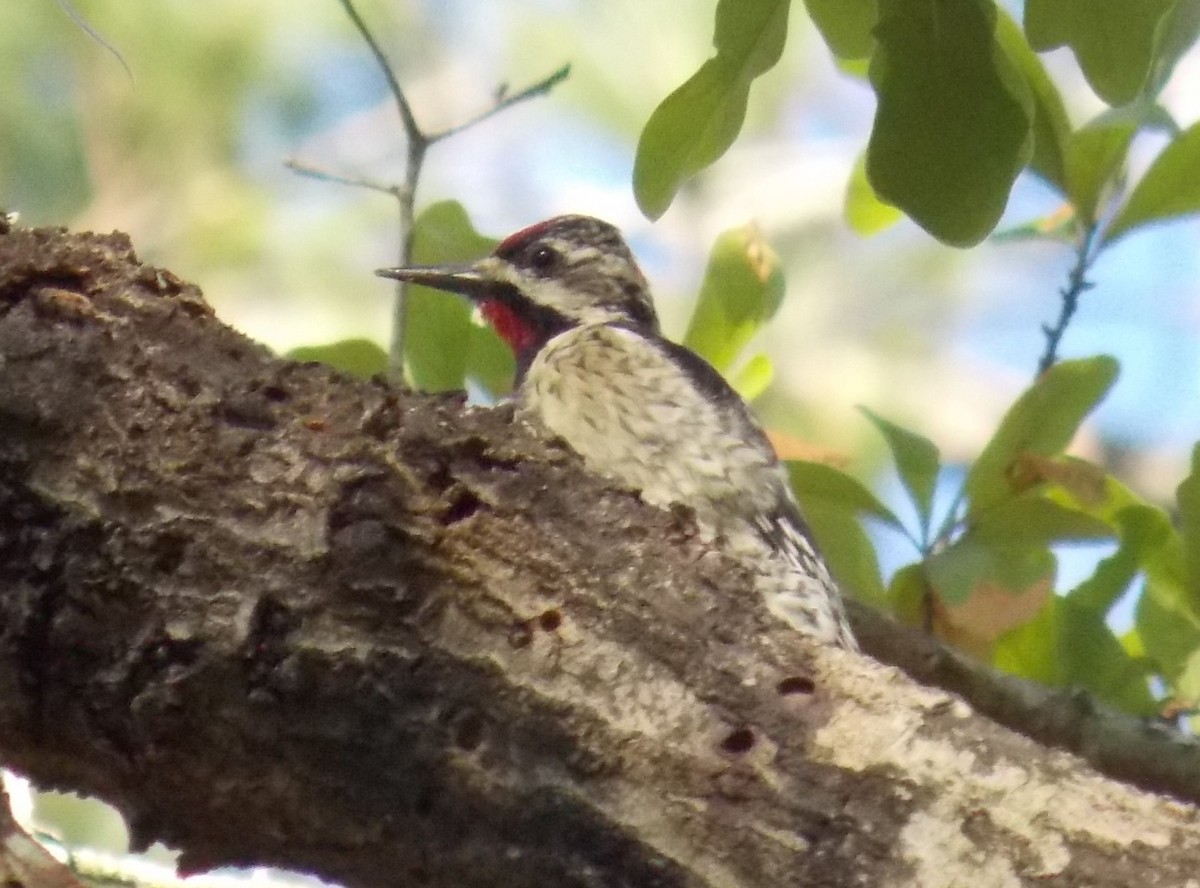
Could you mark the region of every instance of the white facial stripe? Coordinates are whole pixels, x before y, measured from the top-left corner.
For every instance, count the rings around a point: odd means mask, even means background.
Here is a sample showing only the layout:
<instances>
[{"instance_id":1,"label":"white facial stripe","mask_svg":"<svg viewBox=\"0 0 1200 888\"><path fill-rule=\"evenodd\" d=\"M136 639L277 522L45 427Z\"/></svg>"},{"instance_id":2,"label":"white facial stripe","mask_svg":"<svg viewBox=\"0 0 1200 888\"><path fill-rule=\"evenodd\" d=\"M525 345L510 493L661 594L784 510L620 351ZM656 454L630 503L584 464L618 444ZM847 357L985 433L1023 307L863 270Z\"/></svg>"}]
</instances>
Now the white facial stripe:
<instances>
[{"instance_id":1,"label":"white facial stripe","mask_svg":"<svg viewBox=\"0 0 1200 888\"><path fill-rule=\"evenodd\" d=\"M622 314L613 308L596 305L590 295L576 291L555 280L540 281L535 287L526 288L527 295L538 303L569 318L585 324L610 322L622 319Z\"/></svg>"},{"instance_id":2,"label":"white facial stripe","mask_svg":"<svg viewBox=\"0 0 1200 888\"><path fill-rule=\"evenodd\" d=\"M560 252L569 257L572 265L579 265L589 262L605 258L603 252L597 248L593 247L577 247L572 250L569 245L564 242L556 242L555 246Z\"/></svg>"},{"instance_id":3,"label":"white facial stripe","mask_svg":"<svg viewBox=\"0 0 1200 888\"><path fill-rule=\"evenodd\" d=\"M475 263L475 267L480 272L482 276L490 278L517 286L522 282L522 276L511 264L494 256L488 256Z\"/></svg>"}]
</instances>

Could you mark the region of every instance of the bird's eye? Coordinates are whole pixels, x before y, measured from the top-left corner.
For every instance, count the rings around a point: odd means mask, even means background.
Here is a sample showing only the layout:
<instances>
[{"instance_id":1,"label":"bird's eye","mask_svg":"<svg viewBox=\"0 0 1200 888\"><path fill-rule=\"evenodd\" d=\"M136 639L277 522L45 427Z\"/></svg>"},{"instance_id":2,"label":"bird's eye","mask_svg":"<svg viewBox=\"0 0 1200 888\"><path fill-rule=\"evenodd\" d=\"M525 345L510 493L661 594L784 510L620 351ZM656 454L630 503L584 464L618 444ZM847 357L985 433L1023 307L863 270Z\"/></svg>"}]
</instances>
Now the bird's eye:
<instances>
[{"instance_id":1,"label":"bird's eye","mask_svg":"<svg viewBox=\"0 0 1200 888\"><path fill-rule=\"evenodd\" d=\"M531 253L529 257L530 266L535 269L541 271L547 271L555 268L559 265L561 258L560 254L555 250L548 246L538 246Z\"/></svg>"}]
</instances>

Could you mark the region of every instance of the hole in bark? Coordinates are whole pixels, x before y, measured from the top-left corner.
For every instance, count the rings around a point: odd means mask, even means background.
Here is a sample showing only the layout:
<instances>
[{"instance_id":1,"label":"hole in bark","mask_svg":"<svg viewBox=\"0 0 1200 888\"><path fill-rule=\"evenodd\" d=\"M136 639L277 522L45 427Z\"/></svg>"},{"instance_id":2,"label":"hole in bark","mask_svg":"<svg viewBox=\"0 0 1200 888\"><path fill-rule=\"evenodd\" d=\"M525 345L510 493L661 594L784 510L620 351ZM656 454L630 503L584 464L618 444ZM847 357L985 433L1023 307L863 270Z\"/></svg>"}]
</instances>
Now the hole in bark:
<instances>
[{"instance_id":1,"label":"hole in bark","mask_svg":"<svg viewBox=\"0 0 1200 888\"><path fill-rule=\"evenodd\" d=\"M189 546L189 538L182 535L163 535L156 543L153 558L153 566L156 572L166 574L172 574L180 567L184 560Z\"/></svg>"},{"instance_id":2,"label":"hole in bark","mask_svg":"<svg viewBox=\"0 0 1200 888\"><path fill-rule=\"evenodd\" d=\"M562 621L562 613L557 609L553 608L545 611L538 617L538 624L543 631L549 632L553 632L560 628Z\"/></svg>"},{"instance_id":3,"label":"hole in bark","mask_svg":"<svg viewBox=\"0 0 1200 888\"><path fill-rule=\"evenodd\" d=\"M469 518L477 512L482 504L479 498L469 491L461 489L441 517L441 523L446 526L454 524Z\"/></svg>"},{"instance_id":4,"label":"hole in bark","mask_svg":"<svg viewBox=\"0 0 1200 888\"><path fill-rule=\"evenodd\" d=\"M809 695L815 692L815 684L810 678L802 676L790 676L781 680L777 686L777 691L781 696L800 695Z\"/></svg>"},{"instance_id":5,"label":"hole in bark","mask_svg":"<svg viewBox=\"0 0 1200 888\"><path fill-rule=\"evenodd\" d=\"M249 627L244 645L252 684L264 678L284 659L288 652L290 633L300 625L300 618L271 595L264 595L256 602L249 621Z\"/></svg>"},{"instance_id":6,"label":"hole in bark","mask_svg":"<svg viewBox=\"0 0 1200 888\"><path fill-rule=\"evenodd\" d=\"M457 747L465 751L474 751L483 743L485 728L485 721L481 714L473 710L462 713L457 721L454 731L454 742Z\"/></svg>"},{"instance_id":7,"label":"hole in bark","mask_svg":"<svg viewBox=\"0 0 1200 888\"><path fill-rule=\"evenodd\" d=\"M732 755L741 755L746 753L755 745L756 739L752 730L746 727L742 727L731 732L720 744L723 751Z\"/></svg>"},{"instance_id":8,"label":"hole in bark","mask_svg":"<svg viewBox=\"0 0 1200 888\"><path fill-rule=\"evenodd\" d=\"M455 479L450 471L448 466L444 464L438 464L429 474L427 479L430 486L440 492L448 489L455 483Z\"/></svg>"},{"instance_id":9,"label":"hole in bark","mask_svg":"<svg viewBox=\"0 0 1200 888\"><path fill-rule=\"evenodd\" d=\"M227 425L239 428L262 431L272 430L275 426L276 421L270 410L269 401L252 393L239 393L226 397L220 407L221 417Z\"/></svg>"},{"instance_id":10,"label":"hole in bark","mask_svg":"<svg viewBox=\"0 0 1200 888\"><path fill-rule=\"evenodd\" d=\"M289 400L290 394L287 390L280 386L275 384L265 385L261 390L263 395L269 402L280 403Z\"/></svg>"},{"instance_id":11,"label":"hole in bark","mask_svg":"<svg viewBox=\"0 0 1200 888\"><path fill-rule=\"evenodd\" d=\"M190 376L182 375L173 380L173 381L188 398L194 398L198 396L202 388L198 380Z\"/></svg>"}]
</instances>

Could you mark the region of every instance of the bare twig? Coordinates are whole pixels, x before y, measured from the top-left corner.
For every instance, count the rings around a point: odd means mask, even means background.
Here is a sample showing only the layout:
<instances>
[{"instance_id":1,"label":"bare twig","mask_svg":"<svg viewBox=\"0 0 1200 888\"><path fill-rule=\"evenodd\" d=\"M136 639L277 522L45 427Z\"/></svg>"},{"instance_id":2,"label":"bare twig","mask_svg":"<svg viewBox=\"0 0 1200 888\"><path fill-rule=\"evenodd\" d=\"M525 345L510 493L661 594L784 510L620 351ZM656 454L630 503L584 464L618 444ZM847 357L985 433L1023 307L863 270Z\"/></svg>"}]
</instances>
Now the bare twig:
<instances>
[{"instance_id":1,"label":"bare twig","mask_svg":"<svg viewBox=\"0 0 1200 888\"><path fill-rule=\"evenodd\" d=\"M461 124L449 128L431 136L429 141L433 143L457 134L519 103L545 94L568 77L570 73L571 66L567 63L545 78L517 93L509 95L503 90L497 92L494 106Z\"/></svg>"},{"instance_id":2,"label":"bare twig","mask_svg":"<svg viewBox=\"0 0 1200 888\"><path fill-rule=\"evenodd\" d=\"M397 264L405 265L411 262L415 222L415 195L425 154L431 142L420 127L391 65L351 0L338 0L366 43L384 76L397 107L406 136L407 153L404 183L392 192L397 200L400 219L401 240ZM397 282L395 290L396 296L393 306L392 331L388 357L388 375L394 382L403 382L404 376L403 366L407 323L407 283Z\"/></svg>"},{"instance_id":3,"label":"bare twig","mask_svg":"<svg viewBox=\"0 0 1200 888\"><path fill-rule=\"evenodd\" d=\"M1077 246L1075 262L1069 273L1067 286L1059 290L1062 301L1059 316L1053 326L1042 324L1042 330L1046 338L1046 349L1039 360L1037 373L1040 376L1052 367L1058 359L1057 350L1069 324L1077 310L1080 296L1094 287L1094 283L1087 279L1087 274L1096 257L1095 242L1099 227L1091 223L1083 232Z\"/></svg>"},{"instance_id":4,"label":"bare twig","mask_svg":"<svg viewBox=\"0 0 1200 888\"><path fill-rule=\"evenodd\" d=\"M377 42L354 6L352 0L338 0L364 40L384 75L400 113L406 133L410 137L422 135L411 108L390 64Z\"/></svg>"},{"instance_id":5,"label":"bare twig","mask_svg":"<svg viewBox=\"0 0 1200 888\"><path fill-rule=\"evenodd\" d=\"M404 190L403 186L357 176L352 177L339 174L295 158L286 158L283 163L285 167L298 174L321 180L374 191L391 195L398 200L402 199Z\"/></svg>"},{"instance_id":6,"label":"bare twig","mask_svg":"<svg viewBox=\"0 0 1200 888\"><path fill-rule=\"evenodd\" d=\"M58 5L72 21L90 37L99 44L113 56L123 68L131 83L134 83L134 75L126 61L119 51L87 22L67 0L58 0Z\"/></svg>"},{"instance_id":7,"label":"bare twig","mask_svg":"<svg viewBox=\"0 0 1200 888\"><path fill-rule=\"evenodd\" d=\"M563 66L547 77L512 96L503 88L496 92L493 106L463 123L434 134L426 133L420 126L390 63L351 0L338 0L364 40L384 75L400 116L407 143L406 160L403 183L390 185L361 177L340 175L293 158L285 161L285 165L297 173L328 181L367 189L391 195L397 200L401 235L397 264L404 265L411 263L415 225L415 197L425 156L429 147L523 101L545 94L569 75L569 65ZM407 321L407 283L397 281L388 364L389 377L402 383Z\"/></svg>"}]
</instances>

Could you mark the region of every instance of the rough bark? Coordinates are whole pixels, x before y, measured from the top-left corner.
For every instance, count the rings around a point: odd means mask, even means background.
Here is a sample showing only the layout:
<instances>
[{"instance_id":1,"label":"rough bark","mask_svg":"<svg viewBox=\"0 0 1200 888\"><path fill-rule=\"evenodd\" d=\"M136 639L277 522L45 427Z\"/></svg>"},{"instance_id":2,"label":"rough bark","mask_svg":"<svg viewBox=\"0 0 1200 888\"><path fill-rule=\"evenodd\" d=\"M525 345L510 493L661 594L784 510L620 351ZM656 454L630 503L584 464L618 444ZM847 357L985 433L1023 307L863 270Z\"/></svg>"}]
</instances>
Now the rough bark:
<instances>
[{"instance_id":1,"label":"rough bark","mask_svg":"<svg viewBox=\"0 0 1200 888\"><path fill-rule=\"evenodd\" d=\"M422 396L280 360L217 322L195 288L137 261L124 237L19 230L0 235L0 759L44 785L98 795L122 810L139 847L158 839L183 850L183 868L270 862L358 886L519 886L1182 885L1200 869L1200 831L1194 807L1120 784L977 715L959 699L863 657L815 648L767 615L736 568L695 536L685 516L657 511L585 474L572 454L515 422L507 410L468 410L457 398Z\"/></svg>"}]
</instances>

